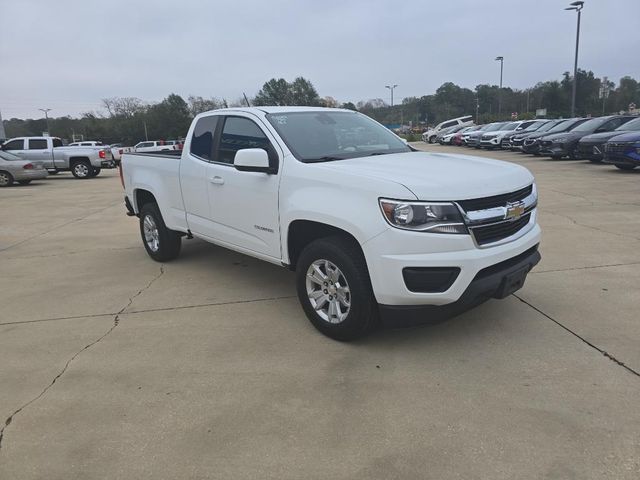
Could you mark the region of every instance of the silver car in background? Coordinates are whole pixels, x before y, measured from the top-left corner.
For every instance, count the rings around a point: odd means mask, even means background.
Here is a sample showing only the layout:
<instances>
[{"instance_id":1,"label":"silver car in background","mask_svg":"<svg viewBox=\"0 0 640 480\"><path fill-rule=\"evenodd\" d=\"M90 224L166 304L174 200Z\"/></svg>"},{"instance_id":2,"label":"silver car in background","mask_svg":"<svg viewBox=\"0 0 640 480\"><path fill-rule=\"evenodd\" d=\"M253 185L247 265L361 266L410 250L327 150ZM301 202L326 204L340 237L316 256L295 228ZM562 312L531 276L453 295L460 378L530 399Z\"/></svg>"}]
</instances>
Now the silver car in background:
<instances>
[{"instance_id":1,"label":"silver car in background","mask_svg":"<svg viewBox=\"0 0 640 480\"><path fill-rule=\"evenodd\" d=\"M12 185L15 181L22 185L27 185L33 180L37 180L46 178L48 173L44 166L44 162L33 160L25 160L11 153L4 151L0 151L0 187L7 187Z\"/></svg>"}]
</instances>

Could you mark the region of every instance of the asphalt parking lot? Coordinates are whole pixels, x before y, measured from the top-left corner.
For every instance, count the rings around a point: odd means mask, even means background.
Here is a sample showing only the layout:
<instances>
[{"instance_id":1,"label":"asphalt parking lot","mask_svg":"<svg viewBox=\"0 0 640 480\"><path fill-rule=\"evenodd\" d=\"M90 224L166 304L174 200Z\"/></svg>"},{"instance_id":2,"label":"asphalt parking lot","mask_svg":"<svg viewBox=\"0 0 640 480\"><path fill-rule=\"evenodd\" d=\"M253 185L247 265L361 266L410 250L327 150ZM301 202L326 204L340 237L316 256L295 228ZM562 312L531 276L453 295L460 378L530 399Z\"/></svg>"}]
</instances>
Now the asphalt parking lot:
<instances>
[{"instance_id":1,"label":"asphalt parking lot","mask_svg":"<svg viewBox=\"0 0 640 480\"><path fill-rule=\"evenodd\" d=\"M0 426L4 426L0 446L0 479L268 478L287 479L318 478L638 479L640 470L640 171L622 172L612 167L579 161L551 161L505 152L484 152L478 154L516 162L533 171L539 187L543 259L516 296L489 303L445 323L413 329L384 330L354 344L337 343L317 333L307 321L295 297L293 273L196 240L186 241L179 260L162 265L149 260L141 244L136 221L124 215L121 186L116 171L105 171L95 179L80 181L65 173L28 186L0 189ZM415 145L441 153L478 153L463 148Z\"/></svg>"}]
</instances>

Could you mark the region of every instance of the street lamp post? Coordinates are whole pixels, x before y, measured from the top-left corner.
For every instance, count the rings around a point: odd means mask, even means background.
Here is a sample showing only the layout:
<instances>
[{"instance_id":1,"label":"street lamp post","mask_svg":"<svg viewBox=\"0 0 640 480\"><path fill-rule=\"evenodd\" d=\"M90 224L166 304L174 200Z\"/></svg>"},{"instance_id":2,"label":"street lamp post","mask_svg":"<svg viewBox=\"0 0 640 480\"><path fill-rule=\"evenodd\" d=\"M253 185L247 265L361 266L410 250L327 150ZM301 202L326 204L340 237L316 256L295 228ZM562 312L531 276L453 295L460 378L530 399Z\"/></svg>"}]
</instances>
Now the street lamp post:
<instances>
[{"instance_id":1,"label":"street lamp post","mask_svg":"<svg viewBox=\"0 0 640 480\"><path fill-rule=\"evenodd\" d=\"M580 29L581 11L584 5L584 1L575 1L570 4L570 7L565 8L565 10L575 10L577 13L577 20L576 43L574 65L574 70L572 92L572 97L571 116L575 117L576 94L577 84L577 65L578 61L579 41Z\"/></svg>"},{"instance_id":2,"label":"street lamp post","mask_svg":"<svg viewBox=\"0 0 640 480\"><path fill-rule=\"evenodd\" d=\"M498 97L498 116L500 116L501 112L501 98L503 78L503 66L504 58L503 56L499 56L495 58L496 61L500 61L500 81Z\"/></svg>"},{"instance_id":3,"label":"street lamp post","mask_svg":"<svg viewBox=\"0 0 640 480\"><path fill-rule=\"evenodd\" d=\"M395 84L393 85L386 85L385 88L387 88L390 90L391 100L391 106L392 108L394 103L393 101L394 89L399 85Z\"/></svg>"},{"instance_id":4,"label":"street lamp post","mask_svg":"<svg viewBox=\"0 0 640 480\"><path fill-rule=\"evenodd\" d=\"M38 109L43 112L44 112L46 121L47 133L49 134L50 132L48 115L48 112L52 110L53 109L47 108L45 109Z\"/></svg>"}]
</instances>

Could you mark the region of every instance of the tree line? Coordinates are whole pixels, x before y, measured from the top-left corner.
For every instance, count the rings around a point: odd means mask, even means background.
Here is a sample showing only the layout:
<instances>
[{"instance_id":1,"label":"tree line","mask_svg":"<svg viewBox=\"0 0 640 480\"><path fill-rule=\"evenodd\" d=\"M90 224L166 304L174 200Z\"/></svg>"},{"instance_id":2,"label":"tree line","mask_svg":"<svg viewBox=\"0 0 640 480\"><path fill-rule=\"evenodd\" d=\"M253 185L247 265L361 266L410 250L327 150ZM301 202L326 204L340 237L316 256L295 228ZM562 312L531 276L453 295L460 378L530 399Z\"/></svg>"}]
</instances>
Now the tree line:
<instances>
[{"instance_id":1,"label":"tree line","mask_svg":"<svg viewBox=\"0 0 640 480\"><path fill-rule=\"evenodd\" d=\"M50 135L70 140L81 134L85 140L101 140L106 143L121 143L131 145L146 139L178 139L184 137L194 116L205 111L226 107L245 106L247 101L256 106L286 106L291 105L337 107L359 110L386 125L395 124L432 125L447 119L464 115L477 115L479 123L511 118L512 113L517 113L519 118L533 118L536 109L547 108L547 117L569 117L571 104L572 76L566 71L561 80L541 82L530 88L521 90L485 84L479 85L473 90L446 81L431 95L404 98L401 104L390 106L381 98L341 103L329 96L321 97L310 80L299 77L290 82L281 78L268 80L253 98L230 101L214 97L207 98L190 95L185 99L174 92L158 103L148 103L132 96L102 99L102 112L88 112L77 118L66 116L49 119L48 130ZM590 71L579 70L577 77L576 115L584 116L626 111L632 103L640 106L640 83L631 77L623 77L617 85L609 81L605 84ZM40 135L47 130L47 119L25 119L12 118L4 121L7 138ZM604 89L609 95L603 99L600 94Z\"/></svg>"}]
</instances>

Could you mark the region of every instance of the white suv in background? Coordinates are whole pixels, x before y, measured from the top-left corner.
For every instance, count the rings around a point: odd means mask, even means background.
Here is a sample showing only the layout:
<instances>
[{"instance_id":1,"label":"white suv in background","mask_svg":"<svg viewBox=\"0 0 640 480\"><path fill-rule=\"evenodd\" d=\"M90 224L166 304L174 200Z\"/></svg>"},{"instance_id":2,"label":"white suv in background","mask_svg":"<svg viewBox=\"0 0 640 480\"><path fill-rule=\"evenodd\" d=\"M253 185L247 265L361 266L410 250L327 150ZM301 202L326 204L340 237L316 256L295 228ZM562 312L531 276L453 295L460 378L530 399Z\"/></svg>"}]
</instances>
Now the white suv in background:
<instances>
[{"instance_id":1,"label":"white suv in background","mask_svg":"<svg viewBox=\"0 0 640 480\"><path fill-rule=\"evenodd\" d=\"M456 126L469 126L474 125L473 116L467 115L442 122L433 128L428 130L422 134L422 138L424 142L429 143L435 143L437 134L443 129Z\"/></svg>"}]
</instances>

